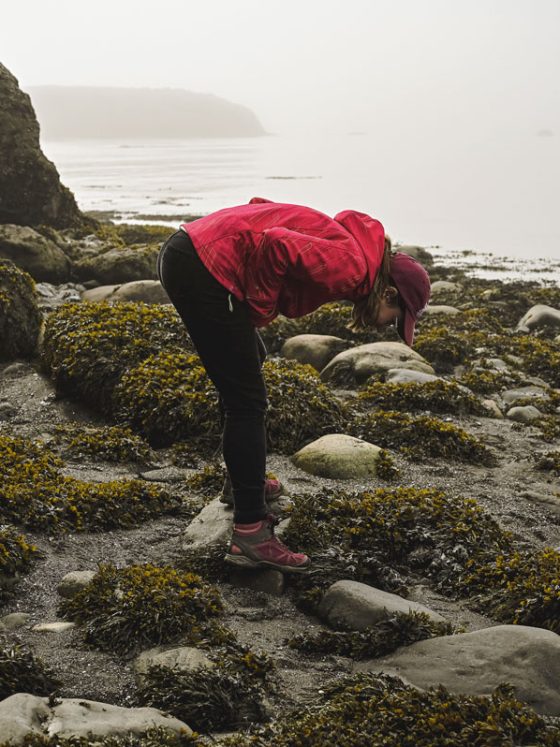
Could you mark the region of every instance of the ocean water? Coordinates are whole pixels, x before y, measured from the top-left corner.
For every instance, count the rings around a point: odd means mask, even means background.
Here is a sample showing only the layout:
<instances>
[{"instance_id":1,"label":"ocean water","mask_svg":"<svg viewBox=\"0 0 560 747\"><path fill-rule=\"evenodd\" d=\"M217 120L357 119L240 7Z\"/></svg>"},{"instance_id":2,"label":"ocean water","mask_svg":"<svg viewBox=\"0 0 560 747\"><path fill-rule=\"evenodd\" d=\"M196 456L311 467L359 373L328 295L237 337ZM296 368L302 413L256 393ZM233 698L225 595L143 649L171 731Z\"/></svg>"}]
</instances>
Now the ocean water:
<instances>
[{"instance_id":1,"label":"ocean water","mask_svg":"<svg viewBox=\"0 0 560 747\"><path fill-rule=\"evenodd\" d=\"M490 277L528 277L547 282L560 281L560 140L551 133L497 134L483 138L451 136L432 144L420 138L404 142L359 132L340 135L274 135L256 138L143 141L52 141L42 143L46 155L56 164L63 181L74 193L82 210L106 211L115 221L168 223L173 228L187 215L203 215L226 206L244 203L254 196L313 206L331 215L346 208L361 210L381 220L394 242L423 245L452 264L480 266L476 273Z\"/></svg>"}]
</instances>

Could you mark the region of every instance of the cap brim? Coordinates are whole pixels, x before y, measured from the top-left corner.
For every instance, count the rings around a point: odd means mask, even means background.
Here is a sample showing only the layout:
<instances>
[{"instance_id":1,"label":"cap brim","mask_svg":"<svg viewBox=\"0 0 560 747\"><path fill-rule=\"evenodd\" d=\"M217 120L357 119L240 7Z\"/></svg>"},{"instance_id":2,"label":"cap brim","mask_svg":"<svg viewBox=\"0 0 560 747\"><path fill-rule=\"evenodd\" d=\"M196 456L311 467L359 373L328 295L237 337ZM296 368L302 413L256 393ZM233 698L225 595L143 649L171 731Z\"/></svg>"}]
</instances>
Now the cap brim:
<instances>
[{"instance_id":1,"label":"cap brim","mask_svg":"<svg viewBox=\"0 0 560 747\"><path fill-rule=\"evenodd\" d=\"M399 335L408 346L412 347L414 336L416 321L416 319L406 307L403 316L396 327Z\"/></svg>"}]
</instances>

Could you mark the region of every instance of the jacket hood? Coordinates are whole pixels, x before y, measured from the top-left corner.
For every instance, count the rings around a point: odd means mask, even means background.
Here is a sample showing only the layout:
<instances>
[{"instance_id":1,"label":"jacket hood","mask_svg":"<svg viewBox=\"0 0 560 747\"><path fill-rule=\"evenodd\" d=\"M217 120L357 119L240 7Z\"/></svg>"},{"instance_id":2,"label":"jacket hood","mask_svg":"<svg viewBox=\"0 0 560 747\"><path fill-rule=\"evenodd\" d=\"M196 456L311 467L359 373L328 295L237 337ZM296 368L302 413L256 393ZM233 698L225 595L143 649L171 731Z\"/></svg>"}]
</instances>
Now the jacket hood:
<instances>
[{"instance_id":1,"label":"jacket hood","mask_svg":"<svg viewBox=\"0 0 560 747\"><path fill-rule=\"evenodd\" d=\"M334 218L355 240L361 248L367 263L369 286L370 290L373 283L382 262L385 243L385 233L383 225L377 220L364 213L351 210L347 210L337 214Z\"/></svg>"}]
</instances>

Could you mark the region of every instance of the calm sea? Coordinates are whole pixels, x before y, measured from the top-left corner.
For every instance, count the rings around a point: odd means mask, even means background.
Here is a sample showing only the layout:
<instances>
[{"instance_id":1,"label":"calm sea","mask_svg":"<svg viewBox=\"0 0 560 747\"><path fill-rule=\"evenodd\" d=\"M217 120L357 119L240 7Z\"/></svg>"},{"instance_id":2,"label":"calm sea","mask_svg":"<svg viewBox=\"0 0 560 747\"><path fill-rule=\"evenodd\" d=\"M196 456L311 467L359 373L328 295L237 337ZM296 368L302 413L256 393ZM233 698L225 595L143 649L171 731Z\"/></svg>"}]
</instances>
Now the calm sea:
<instances>
[{"instance_id":1,"label":"calm sea","mask_svg":"<svg viewBox=\"0 0 560 747\"><path fill-rule=\"evenodd\" d=\"M449 137L448 141L429 144L421 141L398 143L357 132L343 135L284 136L274 135L259 138L146 141L54 141L42 143L47 156L55 162L64 183L73 191L82 210L110 211L116 221L164 222L175 227L185 215L202 215L223 207L243 203L257 195L280 201L308 204L330 214L349 208L360 210L380 219L395 242L423 245L455 262L484 261L486 276L525 276L528 271L545 281L560 279L560 139L549 132L509 135L497 134L482 140Z\"/></svg>"}]
</instances>

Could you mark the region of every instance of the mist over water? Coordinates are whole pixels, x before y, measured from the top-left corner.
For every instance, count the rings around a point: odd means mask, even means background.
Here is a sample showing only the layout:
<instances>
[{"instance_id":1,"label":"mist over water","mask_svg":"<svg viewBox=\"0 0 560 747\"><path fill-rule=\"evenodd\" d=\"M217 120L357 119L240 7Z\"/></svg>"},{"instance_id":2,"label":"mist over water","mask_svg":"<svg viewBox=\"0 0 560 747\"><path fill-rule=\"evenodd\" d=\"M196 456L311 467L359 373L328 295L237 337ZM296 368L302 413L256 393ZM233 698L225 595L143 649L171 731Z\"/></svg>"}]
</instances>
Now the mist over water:
<instances>
[{"instance_id":1,"label":"mist over water","mask_svg":"<svg viewBox=\"0 0 560 747\"><path fill-rule=\"evenodd\" d=\"M308 204L330 214L349 208L364 211L380 219L394 241L441 247L445 250L474 250L508 257L560 259L560 223L557 218L560 175L560 139L550 133L497 134L485 138L449 137L431 143L425 138L403 141L356 132L338 135L324 133L226 139L145 141L56 141L42 143L46 153L55 163L65 184L74 192L82 209L115 211L128 220L137 215L157 215L171 225L177 225L180 216L206 214L223 207L243 203L256 195L280 201Z\"/></svg>"}]
</instances>

